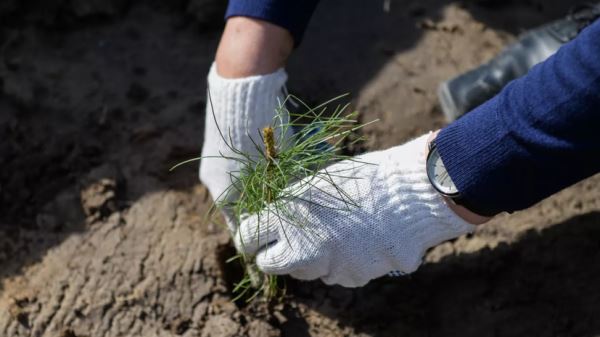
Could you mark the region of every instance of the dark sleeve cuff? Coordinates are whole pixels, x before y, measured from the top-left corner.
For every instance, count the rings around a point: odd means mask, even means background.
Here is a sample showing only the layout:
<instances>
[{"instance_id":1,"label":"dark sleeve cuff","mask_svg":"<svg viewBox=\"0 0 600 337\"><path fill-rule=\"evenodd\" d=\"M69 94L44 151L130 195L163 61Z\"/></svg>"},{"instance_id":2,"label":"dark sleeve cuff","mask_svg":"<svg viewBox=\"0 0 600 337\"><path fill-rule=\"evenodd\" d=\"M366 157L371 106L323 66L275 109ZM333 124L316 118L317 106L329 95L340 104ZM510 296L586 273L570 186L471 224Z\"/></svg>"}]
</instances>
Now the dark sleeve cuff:
<instances>
[{"instance_id":1,"label":"dark sleeve cuff","mask_svg":"<svg viewBox=\"0 0 600 337\"><path fill-rule=\"evenodd\" d=\"M449 174L467 204L474 209L483 209L492 214L523 208L520 202L513 200L511 191L504 187L513 185L507 170L513 170L507 163L513 163L513 157L518 155L517 150L502 123L497 117L498 101L501 97L497 96L440 131L436 139L437 148Z\"/></svg>"},{"instance_id":2,"label":"dark sleeve cuff","mask_svg":"<svg viewBox=\"0 0 600 337\"><path fill-rule=\"evenodd\" d=\"M305 30L319 0L284 1L282 0L230 0L225 17L226 19L235 16L245 16L263 20L280 26L288 30L292 35L294 39L294 43L296 47L300 44Z\"/></svg>"}]
</instances>

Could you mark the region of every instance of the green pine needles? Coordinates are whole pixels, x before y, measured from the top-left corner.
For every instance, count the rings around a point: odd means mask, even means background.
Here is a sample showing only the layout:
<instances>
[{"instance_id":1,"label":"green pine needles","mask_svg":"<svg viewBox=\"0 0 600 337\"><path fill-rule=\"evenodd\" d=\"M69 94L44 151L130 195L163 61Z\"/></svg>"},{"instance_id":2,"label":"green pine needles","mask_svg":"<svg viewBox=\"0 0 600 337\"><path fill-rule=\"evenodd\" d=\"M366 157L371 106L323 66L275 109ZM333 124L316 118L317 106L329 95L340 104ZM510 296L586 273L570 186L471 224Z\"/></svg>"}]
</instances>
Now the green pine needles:
<instances>
[{"instance_id":1,"label":"green pine needles","mask_svg":"<svg viewBox=\"0 0 600 337\"><path fill-rule=\"evenodd\" d=\"M219 133L233 154L226 158L238 161L241 168L238 172L230 172L232 183L222 196L217 197L216 209L224 212L229 218L238 223L248 215L257 215L260 224L280 226L285 238L286 226L297 226L310 231L302 216L287 209L286 205L289 201L299 198L308 203L314 202L306 199L305 192L317 182L330 184L336 192L335 198L347 209L357 206L347 194L336 186L333 177L343 176L345 172L333 172L324 168L337 161L344 160L353 160L351 156L343 153L353 144L362 140L355 132L370 123L359 124L356 111L348 112L349 104L337 104L345 95L339 96L312 108L291 94L276 109L276 114L271 123L260 130L261 139L253 139L250 135L246 135L257 151L252 154L246 153L232 146L231 135L217 126ZM245 270L245 277L235 286L236 300L243 297L249 302L261 293L268 299L284 293L285 289L281 285L278 277L261 273L255 266L253 256L244 256L240 254L232 258L227 262L241 261ZM288 100L294 101L302 112L288 111ZM174 168L180 165L201 158L195 158L176 165Z\"/></svg>"}]
</instances>

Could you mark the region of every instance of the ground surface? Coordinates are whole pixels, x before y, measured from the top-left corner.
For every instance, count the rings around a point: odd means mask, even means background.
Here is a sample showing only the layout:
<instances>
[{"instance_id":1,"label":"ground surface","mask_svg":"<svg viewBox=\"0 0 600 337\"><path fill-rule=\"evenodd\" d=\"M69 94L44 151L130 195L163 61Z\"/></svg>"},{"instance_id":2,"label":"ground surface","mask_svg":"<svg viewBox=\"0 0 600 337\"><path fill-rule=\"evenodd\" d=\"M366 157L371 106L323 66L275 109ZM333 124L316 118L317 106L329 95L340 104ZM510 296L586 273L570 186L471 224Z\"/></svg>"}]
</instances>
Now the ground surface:
<instances>
[{"instance_id":1,"label":"ground surface","mask_svg":"<svg viewBox=\"0 0 600 337\"><path fill-rule=\"evenodd\" d=\"M232 254L226 234L202 220L211 202L192 165L169 174L170 165L200 153L205 99L205 76L215 50L221 22L219 1L173 1L168 6L159 1L3 1L0 7L0 136L0 336L526 336L600 336L600 177L592 178L562 192L527 211L499 218L471 235L440 246L428 253L426 265L409 277L376 280L360 290L325 286L318 282L288 281L288 295L280 304L232 304L230 290L237 274L223 262ZM378 117L382 120L365 131L370 140L359 151L385 148L444 124L435 98L436 83L487 60L522 30L556 18L568 8L559 1L470 1L464 2L391 0L388 12L381 1L326 0L320 6L303 42L288 66L291 90L312 101L322 100L349 91L365 122Z\"/></svg>"}]
</instances>

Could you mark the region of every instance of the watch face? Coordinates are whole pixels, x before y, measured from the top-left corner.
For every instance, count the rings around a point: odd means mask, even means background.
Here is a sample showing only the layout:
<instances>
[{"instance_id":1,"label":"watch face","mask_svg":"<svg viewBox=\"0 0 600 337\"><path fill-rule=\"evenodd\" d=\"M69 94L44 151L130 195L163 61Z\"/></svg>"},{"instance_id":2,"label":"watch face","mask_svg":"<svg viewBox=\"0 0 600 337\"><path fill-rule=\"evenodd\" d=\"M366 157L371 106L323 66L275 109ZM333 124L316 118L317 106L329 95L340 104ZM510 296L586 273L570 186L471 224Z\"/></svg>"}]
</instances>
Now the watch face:
<instances>
[{"instance_id":1,"label":"watch face","mask_svg":"<svg viewBox=\"0 0 600 337\"><path fill-rule=\"evenodd\" d=\"M427 174L432 185L441 193L450 196L458 195L458 191L454 183L448 173L442 161L438 151L436 147L432 147L428 156L426 165L427 169Z\"/></svg>"}]
</instances>

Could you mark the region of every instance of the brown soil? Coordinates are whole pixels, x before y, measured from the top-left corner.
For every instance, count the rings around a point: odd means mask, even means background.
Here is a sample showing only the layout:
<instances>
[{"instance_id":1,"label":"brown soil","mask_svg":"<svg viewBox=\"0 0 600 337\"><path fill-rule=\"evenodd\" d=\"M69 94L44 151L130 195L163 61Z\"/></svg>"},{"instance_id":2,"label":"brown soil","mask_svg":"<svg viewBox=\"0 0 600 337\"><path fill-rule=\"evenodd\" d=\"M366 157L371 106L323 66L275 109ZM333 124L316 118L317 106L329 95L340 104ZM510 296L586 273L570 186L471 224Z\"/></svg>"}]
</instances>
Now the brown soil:
<instances>
[{"instance_id":1,"label":"brown soil","mask_svg":"<svg viewBox=\"0 0 600 337\"><path fill-rule=\"evenodd\" d=\"M207 192L198 182L194 164L169 174L170 165L199 154L202 138L206 74L215 50L221 24L222 1L107 1L6 1L0 7L0 229L0 336L518 336L594 336L600 334L600 194L600 175L577 184L527 211L501 217L472 234L431 250L423 267L411 276L376 280L360 290L325 286L321 283L287 280L288 294L281 303L232 303L230 291L239 274L235 268L223 262L234 253L223 230L202 221L211 203ZM303 42L288 65L291 91L317 102L349 90L364 120L382 119L365 132L370 139L360 151L384 148L443 125L434 90L439 82L488 59L520 31L565 14L569 5L556 1L490 1L394 0L386 13L381 1L329 0L321 3Z\"/></svg>"}]
</instances>

